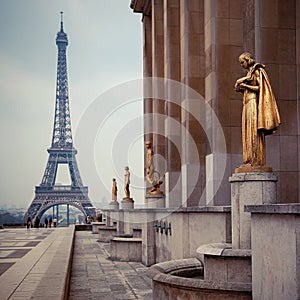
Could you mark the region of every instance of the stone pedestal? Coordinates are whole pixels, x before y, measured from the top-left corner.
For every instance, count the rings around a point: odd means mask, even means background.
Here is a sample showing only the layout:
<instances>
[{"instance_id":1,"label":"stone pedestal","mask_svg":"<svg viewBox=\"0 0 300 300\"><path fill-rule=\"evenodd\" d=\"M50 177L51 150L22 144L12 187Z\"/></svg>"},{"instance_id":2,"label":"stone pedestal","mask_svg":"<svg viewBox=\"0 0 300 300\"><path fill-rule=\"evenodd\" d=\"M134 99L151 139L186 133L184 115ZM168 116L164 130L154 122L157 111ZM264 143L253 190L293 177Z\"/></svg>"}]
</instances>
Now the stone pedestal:
<instances>
[{"instance_id":1,"label":"stone pedestal","mask_svg":"<svg viewBox=\"0 0 300 300\"><path fill-rule=\"evenodd\" d=\"M145 208L165 208L165 195L163 194L146 194L145 199Z\"/></svg>"},{"instance_id":2,"label":"stone pedestal","mask_svg":"<svg viewBox=\"0 0 300 300\"><path fill-rule=\"evenodd\" d=\"M121 208L124 209L134 209L134 202L133 198L123 198L123 200L121 202Z\"/></svg>"},{"instance_id":3,"label":"stone pedestal","mask_svg":"<svg viewBox=\"0 0 300 300\"><path fill-rule=\"evenodd\" d=\"M231 183L231 194L232 216L232 249L251 249L251 214L244 211L245 205L251 205L272 204L276 203L276 188L277 176L273 173L259 173L254 172L250 173L235 173L228 179Z\"/></svg>"},{"instance_id":4,"label":"stone pedestal","mask_svg":"<svg viewBox=\"0 0 300 300\"><path fill-rule=\"evenodd\" d=\"M112 200L109 205L109 209L114 210L119 210L119 202L117 201Z\"/></svg>"},{"instance_id":5,"label":"stone pedestal","mask_svg":"<svg viewBox=\"0 0 300 300\"><path fill-rule=\"evenodd\" d=\"M211 282L235 283L239 283L251 285L252 281L251 268L251 250L247 249L232 249L232 244L220 243L214 243L200 246L197 250L197 255L204 264L204 279Z\"/></svg>"}]
</instances>

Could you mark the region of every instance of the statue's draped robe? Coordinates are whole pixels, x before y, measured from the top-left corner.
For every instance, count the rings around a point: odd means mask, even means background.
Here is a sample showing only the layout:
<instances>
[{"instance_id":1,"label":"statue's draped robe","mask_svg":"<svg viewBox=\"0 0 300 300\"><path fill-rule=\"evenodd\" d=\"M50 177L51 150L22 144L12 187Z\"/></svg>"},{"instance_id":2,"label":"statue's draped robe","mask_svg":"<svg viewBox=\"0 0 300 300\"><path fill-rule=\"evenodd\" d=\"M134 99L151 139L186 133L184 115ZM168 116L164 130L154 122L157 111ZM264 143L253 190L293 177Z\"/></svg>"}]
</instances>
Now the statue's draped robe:
<instances>
[{"instance_id":1,"label":"statue's draped robe","mask_svg":"<svg viewBox=\"0 0 300 300\"><path fill-rule=\"evenodd\" d=\"M251 85L255 85L259 82L259 92L244 92L242 120L243 159L244 164L255 166L265 166L265 135L271 134L277 129L280 124L280 118L278 109L268 76L264 69L264 65L260 64L255 64L252 69L245 78L248 78L248 82L244 83ZM257 70L259 74L259 78L256 77Z\"/></svg>"}]
</instances>

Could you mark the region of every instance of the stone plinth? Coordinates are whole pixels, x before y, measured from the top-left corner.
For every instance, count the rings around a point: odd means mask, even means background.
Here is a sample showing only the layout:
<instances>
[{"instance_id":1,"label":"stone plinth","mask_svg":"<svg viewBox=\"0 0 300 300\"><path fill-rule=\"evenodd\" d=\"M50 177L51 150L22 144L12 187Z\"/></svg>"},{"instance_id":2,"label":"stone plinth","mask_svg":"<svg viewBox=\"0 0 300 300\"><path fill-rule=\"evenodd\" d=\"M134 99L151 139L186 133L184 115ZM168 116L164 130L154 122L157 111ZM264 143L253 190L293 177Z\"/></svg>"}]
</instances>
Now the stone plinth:
<instances>
[{"instance_id":1,"label":"stone plinth","mask_svg":"<svg viewBox=\"0 0 300 300\"><path fill-rule=\"evenodd\" d=\"M217 243L213 244L209 244L201 246L197 250L198 259L199 258L203 259L204 266L204 279L211 282L241 283L243 283L251 285L252 281L251 262L251 250L247 249L232 249L231 244L223 243Z\"/></svg>"},{"instance_id":2,"label":"stone plinth","mask_svg":"<svg viewBox=\"0 0 300 300\"><path fill-rule=\"evenodd\" d=\"M145 199L145 207L148 208L165 208L165 195L163 194L146 194Z\"/></svg>"},{"instance_id":3,"label":"stone plinth","mask_svg":"<svg viewBox=\"0 0 300 300\"><path fill-rule=\"evenodd\" d=\"M127 209L134 209L134 200L131 198L123 198L123 200L121 202L121 208L126 210Z\"/></svg>"},{"instance_id":4,"label":"stone plinth","mask_svg":"<svg viewBox=\"0 0 300 300\"><path fill-rule=\"evenodd\" d=\"M245 205L252 205L271 204L276 203L276 188L277 176L273 173L251 173L235 173L228 179L231 183L231 193L232 215L232 249L251 249L251 214L244 211Z\"/></svg>"},{"instance_id":5,"label":"stone plinth","mask_svg":"<svg viewBox=\"0 0 300 300\"><path fill-rule=\"evenodd\" d=\"M98 234L98 229L101 227L105 227L106 225L106 223L104 222L93 222L91 223L92 227L92 233L94 234Z\"/></svg>"},{"instance_id":6,"label":"stone plinth","mask_svg":"<svg viewBox=\"0 0 300 300\"><path fill-rule=\"evenodd\" d=\"M123 261L127 261L142 262L142 239L138 238L114 237L110 242L110 252L111 258L112 260Z\"/></svg>"},{"instance_id":7,"label":"stone plinth","mask_svg":"<svg viewBox=\"0 0 300 300\"><path fill-rule=\"evenodd\" d=\"M117 235L117 228L112 226L103 226L98 228L99 237L99 241L102 242L109 242L113 237Z\"/></svg>"},{"instance_id":8,"label":"stone plinth","mask_svg":"<svg viewBox=\"0 0 300 300\"><path fill-rule=\"evenodd\" d=\"M114 210L119 210L119 202L117 201L112 200L109 205L109 209Z\"/></svg>"},{"instance_id":9,"label":"stone plinth","mask_svg":"<svg viewBox=\"0 0 300 300\"><path fill-rule=\"evenodd\" d=\"M253 299L300 299L300 203L295 204L256 205L248 205L245 210L251 214L252 275Z\"/></svg>"}]
</instances>

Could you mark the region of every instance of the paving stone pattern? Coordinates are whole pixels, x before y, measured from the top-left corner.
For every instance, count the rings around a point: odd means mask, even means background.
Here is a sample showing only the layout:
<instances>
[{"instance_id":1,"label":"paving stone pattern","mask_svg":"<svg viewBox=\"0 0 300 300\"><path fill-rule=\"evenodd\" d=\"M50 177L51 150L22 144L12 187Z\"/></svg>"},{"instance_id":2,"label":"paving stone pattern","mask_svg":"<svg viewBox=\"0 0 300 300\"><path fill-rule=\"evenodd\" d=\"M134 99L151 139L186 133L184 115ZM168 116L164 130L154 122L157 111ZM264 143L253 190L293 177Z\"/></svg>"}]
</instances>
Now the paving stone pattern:
<instances>
[{"instance_id":1,"label":"paving stone pattern","mask_svg":"<svg viewBox=\"0 0 300 300\"><path fill-rule=\"evenodd\" d=\"M24 229L17 228L19 229L6 229L0 230L0 276L11 267L11 266L35 247L54 230L48 229L41 230L39 229L30 229L22 228Z\"/></svg>"},{"instance_id":2,"label":"paving stone pattern","mask_svg":"<svg viewBox=\"0 0 300 300\"><path fill-rule=\"evenodd\" d=\"M134 262L125 262L111 261L109 258L109 243L103 243L97 242L98 235L85 231L77 231L75 239L74 256L72 266L70 283L69 300L92 299L110 300L121 299L140 299L147 300L152 298L151 280L145 274L147 267L140 263Z\"/></svg>"}]
</instances>

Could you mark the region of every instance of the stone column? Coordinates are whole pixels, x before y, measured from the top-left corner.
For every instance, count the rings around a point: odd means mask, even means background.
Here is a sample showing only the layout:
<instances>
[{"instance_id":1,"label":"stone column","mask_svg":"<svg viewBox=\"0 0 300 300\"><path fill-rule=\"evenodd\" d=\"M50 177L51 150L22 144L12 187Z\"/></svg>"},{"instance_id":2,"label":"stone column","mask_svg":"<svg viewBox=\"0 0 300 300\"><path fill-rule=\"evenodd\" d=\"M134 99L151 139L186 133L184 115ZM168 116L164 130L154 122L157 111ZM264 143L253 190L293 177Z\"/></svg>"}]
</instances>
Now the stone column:
<instances>
[{"instance_id":1,"label":"stone column","mask_svg":"<svg viewBox=\"0 0 300 300\"><path fill-rule=\"evenodd\" d=\"M214 205L230 205L230 188L227 179L231 174L232 170L241 162L242 145L241 144L241 117L242 105L241 96L233 90L233 86L237 78L241 77L241 68L238 62L238 57L243 51L243 4L249 1L238 0L232 1L206 0L204 8L205 14L204 18L205 26L205 53L206 61L205 65L206 69L205 80L205 98L216 114L219 122L220 122L225 136L227 149L225 153L220 153L216 147L220 139L216 133L216 124L208 114L207 119L210 128L207 134L210 134L215 151L209 154L207 158L207 168L211 173L209 184L210 195L214 195L213 200L207 204ZM227 164L224 176L220 171L218 162L221 157L227 154ZM218 188L218 182L222 181L219 190Z\"/></svg>"},{"instance_id":2,"label":"stone column","mask_svg":"<svg viewBox=\"0 0 300 300\"><path fill-rule=\"evenodd\" d=\"M181 130L180 126L181 120L181 92L178 84L176 87L167 80L170 79L180 82L180 0L164 0L164 66L164 77L167 79L165 85L166 105L166 109L165 113L167 116L165 123L166 149L165 156L167 160L167 168L165 176L165 185L166 207L177 207L181 206L181 152Z\"/></svg>"},{"instance_id":3,"label":"stone column","mask_svg":"<svg viewBox=\"0 0 300 300\"><path fill-rule=\"evenodd\" d=\"M251 249L251 213L244 211L245 205L276 204L276 188L277 176L273 173L256 173L235 173L228 179L231 183L231 200L232 209L231 213L232 217L232 249Z\"/></svg>"},{"instance_id":4,"label":"stone column","mask_svg":"<svg viewBox=\"0 0 300 300\"><path fill-rule=\"evenodd\" d=\"M164 99L161 99L160 95L164 96L164 89L163 85L159 83L154 79L158 77L162 78L164 75L164 49L163 20L163 1L159 0L152 0L152 76L154 77L153 84L153 104L152 108L153 114L153 149L155 154L154 159L154 163L156 170L160 175L160 176L164 176L166 168L165 163L165 148L164 125L164 117L165 111L164 107L165 103ZM164 190L165 181L162 186L162 190Z\"/></svg>"},{"instance_id":5,"label":"stone column","mask_svg":"<svg viewBox=\"0 0 300 300\"><path fill-rule=\"evenodd\" d=\"M186 129L193 138L193 143L196 145L199 155L192 155L191 145L185 130L182 130L181 141L182 145L181 160L182 184L182 206L194 206L205 205L205 195L202 197L205 185L205 165L206 143L206 137L198 121L192 116L190 112L198 116L200 115L200 103L199 99L194 99L190 94L188 88L181 90L182 100L181 105L183 109L181 116L181 127ZM205 58L204 53L204 0L180 0L180 30L181 76L181 82L196 91L204 97ZM198 175L196 184L191 184L191 178L196 178ZM200 168L200 175L194 173ZM204 201L201 203L199 202L200 198Z\"/></svg>"},{"instance_id":6,"label":"stone column","mask_svg":"<svg viewBox=\"0 0 300 300\"><path fill-rule=\"evenodd\" d=\"M265 64L267 70L280 112L281 118L289 121L283 122L278 133L267 139L266 147L267 157L267 163L272 166L274 171L278 176L278 183L277 187L278 199L279 203L300 202L300 195L299 190L300 184L299 169L300 165L299 136L300 129L299 125L300 77L300 53L299 49L300 29L300 6L299 1L291 1L279 0L275 2L271 0L251 0L243 2L244 6L243 30L244 34L244 49L253 54L256 61Z\"/></svg>"},{"instance_id":7,"label":"stone column","mask_svg":"<svg viewBox=\"0 0 300 300\"><path fill-rule=\"evenodd\" d=\"M152 78L152 62L153 58L152 49L152 14L143 14L143 77L149 79L144 80L143 88L144 88L143 110L144 112L144 144L146 141L150 141L153 143L153 104L152 91L153 93L152 81L148 78ZM146 190L150 187L146 180L145 185ZM146 156L144 156L144 161L146 161ZM149 2L148 7L152 4Z\"/></svg>"},{"instance_id":8,"label":"stone column","mask_svg":"<svg viewBox=\"0 0 300 300\"><path fill-rule=\"evenodd\" d=\"M143 76L147 78L152 76L152 15L143 15ZM145 131L144 141L153 141L153 120L151 115L152 113L152 108L153 104L152 98L144 98L143 103L144 115L147 115L144 119L144 133ZM151 95L152 91L152 87L151 82L148 80L144 82L144 89L146 95Z\"/></svg>"}]
</instances>

